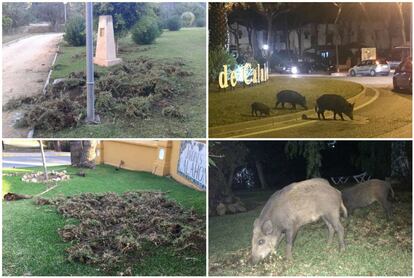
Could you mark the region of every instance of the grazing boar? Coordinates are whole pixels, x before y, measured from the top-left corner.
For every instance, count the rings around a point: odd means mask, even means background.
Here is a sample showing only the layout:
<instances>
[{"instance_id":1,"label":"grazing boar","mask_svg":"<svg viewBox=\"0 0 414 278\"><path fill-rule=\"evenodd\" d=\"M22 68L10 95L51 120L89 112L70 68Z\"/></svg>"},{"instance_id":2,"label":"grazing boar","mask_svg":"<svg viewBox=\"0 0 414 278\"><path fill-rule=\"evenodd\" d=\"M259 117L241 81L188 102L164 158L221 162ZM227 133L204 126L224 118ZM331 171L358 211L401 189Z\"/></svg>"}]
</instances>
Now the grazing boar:
<instances>
[{"instance_id":1,"label":"grazing boar","mask_svg":"<svg viewBox=\"0 0 414 278\"><path fill-rule=\"evenodd\" d=\"M386 214L387 219L391 218L392 212L392 206L387 197L390 192L394 199L394 192L389 182L377 179L372 179L367 181L346 189L342 191L342 196L344 204L349 212L351 212L355 209L365 207L370 205L375 202L378 202L383 208Z\"/></svg>"},{"instance_id":2,"label":"grazing boar","mask_svg":"<svg viewBox=\"0 0 414 278\"><path fill-rule=\"evenodd\" d=\"M325 120L324 114L325 110L333 111L334 115L334 120L336 120L337 113L343 121L344 119L342 113L346 114L353 121L353 113L354 105L346 101L346 99L341 96L333 94L325 94L321 96L316 100L315 112L318 114L318 119L321 120L321 114L324 120Z\"/></svg>"},{"instance_id":3,"label":"grazing boar","mask_svg":"<svg viewBox=\"0 0 414 278\"><path fill-rule=\"evenodd\" d=\"M287 259L292 259L292 247L296 234L301 226L314 222L321 218L326 223L329 233L328 244L330 244L336 230L338 234L341 251L345 249L344 238L344 229L340 221L340 209L347 217L347 211L343 203L340 191L332 187L327 180L319 178L315 178L291 184L278 191L271 196L262 210L260 216L255 220L254 225L252 241L252 262L255 263L265 258L272 250L276 250L283 237L286 236L286 255Z\"/></svg>"},{"instance_id":4,"label":"grazing boar","mask_svg":"<svg viewBox=\"0 0 414 278\"><path fill-rule=\"evenodd\" d=\"M301 105L304 109L308 109L306 105L306 98L299 93L295 91L291 90L283 90L276 94L276 103L275 107L276 109L279 104L281 104L283 109L286 102L292 105L292 109L296 109L296 104Z\"/></svg>"},{"instance_id":5,"label":"grazing boar","mask_svg":"<svg viewBox=\"0 0 414 278\"><path fill-rule=\"evenodd\" d=\"M269 116L270 114L270 108L266 105L262 103L258 102L255 102L251 104L251 110L252 115L258 116L257 112L260 112L260 115L265 115Z\"/></svg>"}]
</instances>

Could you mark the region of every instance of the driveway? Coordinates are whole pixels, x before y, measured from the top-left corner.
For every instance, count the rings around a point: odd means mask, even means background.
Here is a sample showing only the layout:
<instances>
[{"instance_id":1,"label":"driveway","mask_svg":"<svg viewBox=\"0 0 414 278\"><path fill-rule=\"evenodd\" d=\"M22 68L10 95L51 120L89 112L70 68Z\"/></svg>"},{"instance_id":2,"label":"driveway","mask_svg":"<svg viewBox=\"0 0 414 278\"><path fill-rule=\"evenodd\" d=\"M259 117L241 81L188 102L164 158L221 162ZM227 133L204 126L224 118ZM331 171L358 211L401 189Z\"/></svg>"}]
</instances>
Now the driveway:
<instances>
[{"instance_id":1,"label":"driveway","mask_svg":"<svg viewBox=\"0 0 414 278\"><path fill-rule=\"evenodd\" d=\"M14 42L3 45L2 51L3 65L3 76L2 95L3 105L7 103L10 99L25 96L33 96L41 93L51 65L57 50L58 45L62 38L62 33L49 33L30 36ZM3 138L27 137L28 130L22 129L16 129L13 127L15 123L24 111L3 111Z\"/></svg>"},{"instance_id":2,"label":"driveway","mask_svg":"<svg viewBox=\"0 0 414 278\"><path fill-rule=\"evenodd\" d=\"M42 161L41 152L20 153L22 152L4 152L3 157L2 168L19 168L34 167L43 166ZM70 156L70 152L60 152L48 151L45 152L46 162L47 166L51 166L70 165L71 163Z\"/></svg>"}]
</instances>

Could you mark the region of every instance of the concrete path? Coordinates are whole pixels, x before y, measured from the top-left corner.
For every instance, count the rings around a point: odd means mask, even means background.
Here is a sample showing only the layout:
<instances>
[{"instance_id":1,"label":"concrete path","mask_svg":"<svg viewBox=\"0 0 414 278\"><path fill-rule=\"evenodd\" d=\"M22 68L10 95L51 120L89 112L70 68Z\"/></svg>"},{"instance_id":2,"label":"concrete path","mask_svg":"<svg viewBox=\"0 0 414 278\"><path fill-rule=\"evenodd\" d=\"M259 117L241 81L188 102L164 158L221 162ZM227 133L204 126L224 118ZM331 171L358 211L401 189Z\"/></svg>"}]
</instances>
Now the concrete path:
<instances>
[{"instance_id":1,"label":"concrete path","mask_svg":"<svg viewBox=\"0 0 414 278\"><path fill-rule=\"evenodd\" d=\"M32 167L43 166L40 152L20 153L22 152L3 152L3 157L2 168L21 168ZM59 152L49 151L45 152L46 162L47 166L52 166L69 165L71 164L70 157L70 152Z\"/></svg>"},{"instance_id":2,"label":"concrete path","mask_svg":"<svg viewBox=\"0 0 414 278\"><path fill-rule=\"evenodd\" d=\"M49 71L52 62L57 50L58 44L62 38L62 33L49 33L30 36L6 45L2 48L3 68L3 76L2 95L3 105L7 103L10 99L25 96L32 96L41 93ZM3 138L17 138L26 137L28 130L16 130L13 126L15 122L20 116L23 111L3 111Z\"/></svg>"}]
</instances>

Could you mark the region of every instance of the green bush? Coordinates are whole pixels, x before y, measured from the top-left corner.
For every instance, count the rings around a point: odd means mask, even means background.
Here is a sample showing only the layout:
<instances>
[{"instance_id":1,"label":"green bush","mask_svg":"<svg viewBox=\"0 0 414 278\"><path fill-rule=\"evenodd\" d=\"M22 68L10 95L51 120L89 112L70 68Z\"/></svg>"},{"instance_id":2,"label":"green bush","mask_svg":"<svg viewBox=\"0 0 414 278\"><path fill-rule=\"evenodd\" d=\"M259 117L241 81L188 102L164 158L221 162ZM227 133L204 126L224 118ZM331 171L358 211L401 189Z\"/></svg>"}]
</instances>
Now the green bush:
<instances>
[{"instance_id":1,"label":"green bush","mask_svg":"<svg viewBox=\"0 0 414 278\"><path fill-rule=\"evenodd\" d=\"M85 24L85 19L79 16L71 19L69 21L66 25L65 30L64 39L69 45L74 46L81 46L85 45L86 41Z\"/></svg>"},{"instance_id":2,"label":"green bush","mask_svg":"<svg viewBox=\"0 0 414 278\"><path fill-rule=\"evenodd\" d=\"M202 17L198 18L197 18L195 22L195 26L198 27L204 27L205 25L205 18L200 18Z\"/></svg>"},{"instance_id":3,"label":"green bush","mask_svg":"<svg viewBox=\"0 0 414 278\"><path fill-rule=\"evenodd\" d=\"M191 27L193 24L195 19L195 15L191 12L185 12L181 14L182 25L185 27Z\"/></svg>"},{"instance_id":4,"label":"green bush","mask_svg":"<svg viewBox=\"0 0 414 278\"><path fill-rule=\"evenodd\" d=\"M10 32L12 28L13 22L12 18L11 18L8 16L3 16L2 19L2 24L3 32L8 33Z\"/></svg>"},{"instance_id":5,"label":"green bush","mask_svg":"<svg viewBox=\"0 0 414 278\"><path fill-rule=\"evenodd\" d=\"M166 27L171 31L177 31L181 29L181 19L177 16L173 16L175 17L172 17L167 20Z\"/></svg>"},{"instance_id":6,"label":"green bush","mask_svg":"<svg viewBox=\"0 0 414 278\"><path fill-rule=\"evenodd\" d=\"M132 37L133 41L137 44L152 44L155 40L157 37L161 35L161 31L159 27L159 25L155 17L145 16L133 27L132 32Z\"/></svg>"},{"instance_id":7,"label":"green bush","mask_svg":"<svg viewBox=\"0 0 414 278\"><path fill-rule=\"evenodd\" d=\"M231 67L233 67L236 63L236 59L229 53L224 49L222 48L218 48L220 49L215 49L209 50L209 56L208 54L209 64L209 81L212 82L217 79L220 72L223 68L223 65L227 65Z\"/></svg>"}]
</instances>

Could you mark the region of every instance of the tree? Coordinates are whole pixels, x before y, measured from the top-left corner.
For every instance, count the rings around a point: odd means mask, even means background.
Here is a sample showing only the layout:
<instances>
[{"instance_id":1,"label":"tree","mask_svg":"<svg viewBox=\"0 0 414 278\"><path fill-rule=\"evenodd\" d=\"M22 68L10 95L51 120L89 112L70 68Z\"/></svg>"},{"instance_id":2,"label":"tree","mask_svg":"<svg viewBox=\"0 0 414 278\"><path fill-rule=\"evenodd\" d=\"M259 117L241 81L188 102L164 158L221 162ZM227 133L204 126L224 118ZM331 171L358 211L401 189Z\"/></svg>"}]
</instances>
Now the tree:
<instances>
[{"instance_id":1,"label":"tree","mask_svg":"<svg viewBox=\"0 0 414 278\"><path fill-rule=\"evenodd\" d=\"M30 20L31 20L31 16L29 12L30 5L28 3L20 2L6 2L2 3L3 14L3 18L6 17L10 18L12 21L11 27L14 28L22 26L29 24Z\"/></svg>"},{"instance_id":2,"label":"tree","mask_svg":"<svg viewBox=\"0 0 414 278\"><path fill-rule=\"evenodd\" d=\"M273 43L274 23L273 25L274 20L282 14L289 12L293 8L295 4L278 2L269 3L255 3L255 7L256 11L266 19L267 25L267 43L268 49L266 52L266 60L269 61L269 58L272 56L274 47Z\"/></svg>"},{"instance_id":3,"label":"tree","mask_svg":"<svg viewBox=\"0 0 414 278\"><path fill-rule=\"evenodd\" d=\"M131 28L140 20L140 18L146 15L152 16L156 16L153 6L148 3L124 2L100 2L98 3L94 3L94 15L97 19L101 15L112 15L113 18L114 34L117 39L126 35Z\"/></svg>"},{"instance_id":4,"label":"tree","mask_svg":"<svg viewBox=\"0 0 414 278\"><path fill-rule=\"evenodd\" d=\"M70 143L71 161L71 165L76 167L93 168L95 167L97 140L85 140L83 141L71 141Z\"/></svg>"},{"instance_id":5,"label":"tree","mask_svg":"<svg viewBox=\"0 0 414 278\"><path fill-rule=\"evenodd\" d=\"M48 181L48 174L46 162L45 155L43 147L43 143L42 140L38 140L40 147L42 159L42 162L44 170L45 181Z\"/></svg>"},{"instance_id":6,"label":"tree","mask_svg":"<svg viewBox=\"0 0 414 278\"><path fill-rule=\"evenodd\" d=\"M303 157L306 161L306 168L307 178L320 177L320 169L322 165L322 158L321 151L325 149L327 145L322 141L288 141L285 147L285 152L288 158L292 159L298 157Z\"/></svg>"},{"instance_id":7,"label":"tree","mask_svg":"<svg viewBox=\"0 0 414 278\"><path fill-rule=\"evenodd\" d=\"M209 49L212 50L221 48L225 49L228 43L227 22L227 18L226 3L209 3Z\"/></svg>"},{"instance_id":8,"label":"tree","mask_svg":"<svg viewBox=\"0 0 414 278\"><path fill-rule=\"evenodd\" d=\"M58 31L58 24L64 22L64 3L62 2L58 3L48 2L33 2L31 7L31 11L34 16L39 20L50 22L51 25L54 31Z\"/></svg>"}]
</instances>

